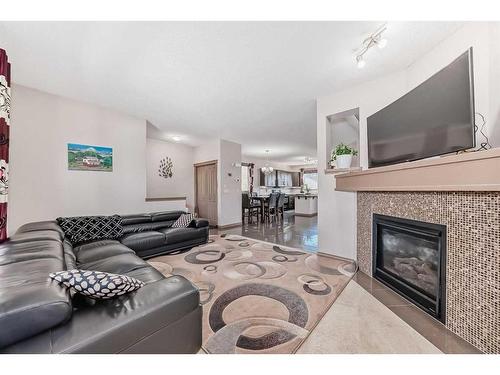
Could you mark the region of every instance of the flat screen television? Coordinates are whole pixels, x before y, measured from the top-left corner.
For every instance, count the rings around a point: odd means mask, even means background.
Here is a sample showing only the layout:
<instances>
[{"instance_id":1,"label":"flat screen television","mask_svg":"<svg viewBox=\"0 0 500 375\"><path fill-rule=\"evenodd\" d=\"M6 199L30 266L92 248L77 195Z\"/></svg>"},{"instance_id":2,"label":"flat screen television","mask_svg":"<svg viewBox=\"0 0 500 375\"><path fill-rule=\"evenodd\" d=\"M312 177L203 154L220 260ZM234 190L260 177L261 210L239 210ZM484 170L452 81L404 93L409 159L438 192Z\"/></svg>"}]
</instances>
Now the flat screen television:
<instances>
[{"instance_id":1,"label":"flat screen television","mask_svg":"<svg viewBox=\"0 0 500 375\"><path fill-rule=\"evenodd\" d=\"M376 167L431 157L468 149L475 147L474 101L472 57L472 47L450 64L408 93L391 104L367 118L368 151L369 167Z\"/></svg>"}]
</instances>

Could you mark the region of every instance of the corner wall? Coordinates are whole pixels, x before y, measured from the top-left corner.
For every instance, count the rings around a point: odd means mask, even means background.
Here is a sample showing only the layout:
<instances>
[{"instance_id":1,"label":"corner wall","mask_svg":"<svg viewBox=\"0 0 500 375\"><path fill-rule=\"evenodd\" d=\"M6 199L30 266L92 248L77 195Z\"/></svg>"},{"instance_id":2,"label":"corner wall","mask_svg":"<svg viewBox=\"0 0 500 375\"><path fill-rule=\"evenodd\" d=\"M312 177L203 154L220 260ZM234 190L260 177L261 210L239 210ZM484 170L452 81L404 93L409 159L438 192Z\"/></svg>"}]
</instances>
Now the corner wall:
<instances>
[{"instance_id":1,"label":"corner wall","mask_svg":"<svg viewBox=\"0 0 500 375\"><path fill-rule=\"evenodd\" d=\"M241 216L242 212L241 175L241 167L234 166L241 163L241 144L224 140L220 140L220 169L219 169L221 184L221 211L219 211L218 225L221 226L238 224L242 222Z\"/></svg>"},{"instance_id":2,"label":"corner wall","mask_svg":"<svg viewBox=\"0 0 500 375\"><path fill-rule=\"evenodd\" d=\"M184 202L145 202L146 192L146 121L94 105L72 100L15 84L12 88L12 124L10 132L10 176L8 226L10 235L21 225L29 221L52 220L59 216L91 215L98 214L123 214L186 208ZM78 143L101 146L113 147L113 172L69 171L67 164L67 143Z\"/></svg>"},{"instance_id":3,"label":"corner wall","mask_svg":"<svg viewBox=\"0 0 500 375\"><path fill-rule=\"evenodd\" d=\"M356 193L335 192L335 179L333 175L323 173L326 166L325 156L327 152L326 148L327 124L326 116L353 109L359 108L360 120L360 163L363 168L367 168L368 163L367 148L367 117L399 98L448 64L472 46L474 51L475 110L484 114L487 121L486 129L493 147L500 146L500 99L491 93L500 93L500 84L493 80L500 75L500 47L495 37L500 36L499 23L469 22L403 71L397 72L363 84L317 99L317 137L319 168L319 205L318 212L319 251L334 254L352 259L356 259ZM478 137L478 143L483 141Z\"/></svg>"},{"instance_id":4,"label":"corner wall","mask_svg":"<svg viewBox=\"0 0 500 375\"><path fill-rule=\"evenodd\" d=\"M149 138L146 141L146 159L147 163L146 168L147 177L146 184L147 198L156 198L186 197L185 204L189 211L194 212L194 172L193 168L194 160L194 148L190 146L182 144ZM173 165L173 174L171 178L165 178L160 176L158 172L160 161L167 157L171 158Z\"/></svg>"},{"instance_id":5,"label":"corner wall","mask_svg":"<svg viewBox=\"0 0 500 375\"><path fill-rule=\"evenodd\" d=\"M218 213L218 220L217 225L220 226L232 225L241 223L241 168L232 165L241 163L242 159L241 152L241 144L220 139L215 139L195 148L194 153L194 163L200 163L210 161L217 160L217 181L218 205L217 209Z\"/></svg>"}]
</instances>

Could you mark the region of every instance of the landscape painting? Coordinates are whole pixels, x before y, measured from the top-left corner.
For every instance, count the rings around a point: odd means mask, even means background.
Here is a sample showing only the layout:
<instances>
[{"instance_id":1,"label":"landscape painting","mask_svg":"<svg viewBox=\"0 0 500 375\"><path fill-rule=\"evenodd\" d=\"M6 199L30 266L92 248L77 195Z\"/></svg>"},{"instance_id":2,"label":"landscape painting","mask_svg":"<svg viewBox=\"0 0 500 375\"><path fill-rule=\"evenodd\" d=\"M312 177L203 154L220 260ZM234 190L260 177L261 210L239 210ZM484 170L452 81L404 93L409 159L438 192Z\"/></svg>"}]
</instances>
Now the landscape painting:
<instances>
[{"instance_id":1,"label":"landscape painting","mask_svg":"<svg viewBox=\"0 0 500 375\"><path fill-rule=\"evenodd\" d=\"M88 145L68 143L67 154L68 152L68 169L71 170L100 171L104 171L111 172L113 169L113 153L112 148L108 147L92 146Z\"/></svg>"}]
</instances>

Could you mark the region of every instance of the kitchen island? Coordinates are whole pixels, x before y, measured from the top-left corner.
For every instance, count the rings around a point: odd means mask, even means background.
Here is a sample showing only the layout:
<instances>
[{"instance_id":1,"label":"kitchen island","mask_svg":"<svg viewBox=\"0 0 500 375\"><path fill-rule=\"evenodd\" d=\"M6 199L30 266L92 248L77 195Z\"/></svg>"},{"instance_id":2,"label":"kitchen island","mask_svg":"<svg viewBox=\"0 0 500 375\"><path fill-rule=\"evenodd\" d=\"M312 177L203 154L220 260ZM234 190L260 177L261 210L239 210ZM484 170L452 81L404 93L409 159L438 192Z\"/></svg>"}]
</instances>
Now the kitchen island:
<instances>
[{"instance_id":1,"label":"kitchen island","mask_svg":"<svg viewBox=\"0 0 500 375\"><path fill-rule=\"evenodd\" d=\"M295 197L295 215L298 216L312 217L317 215L318 209L318 198L317 194L296 194Z\"/></svg>"}]
</instances>

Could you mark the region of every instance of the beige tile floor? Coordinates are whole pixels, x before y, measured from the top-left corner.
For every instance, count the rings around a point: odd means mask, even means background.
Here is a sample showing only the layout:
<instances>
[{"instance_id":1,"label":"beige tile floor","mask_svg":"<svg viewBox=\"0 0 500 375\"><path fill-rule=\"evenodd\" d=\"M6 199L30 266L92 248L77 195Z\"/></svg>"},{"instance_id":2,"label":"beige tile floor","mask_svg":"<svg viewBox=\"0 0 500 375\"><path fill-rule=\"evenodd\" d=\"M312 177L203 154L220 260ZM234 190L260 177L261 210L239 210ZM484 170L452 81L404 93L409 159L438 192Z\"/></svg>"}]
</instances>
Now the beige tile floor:
<instances>
[{"instance_id":1,"label":"beige tile floor","mask_svg":"<svg viewBox=\"0 0 500 375\"><path fill-rule=\"evenodd\" d=\"M302 354L368 354L383 353L392 354L396 353L405 354L437 354L442 352L432 344L354 281L351 281L304 343L299 349L297 353Z\"/></svg>"},{"instance_id":2,"label":"beige tile floor","mask_svg":"<svg viewBox=\"0 0 500 375\"><path fill-rule=\"evenodd\" d=\"M448 329L441 323L383 284L362 272L358 271L353 280L405 322L409 325L444 353L455 354L478 354L482 352L458 336Z\"/></svg>"}]
</instances>

